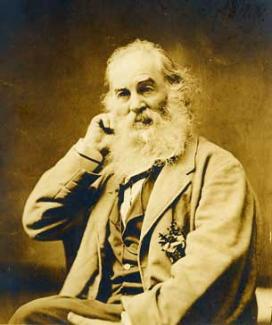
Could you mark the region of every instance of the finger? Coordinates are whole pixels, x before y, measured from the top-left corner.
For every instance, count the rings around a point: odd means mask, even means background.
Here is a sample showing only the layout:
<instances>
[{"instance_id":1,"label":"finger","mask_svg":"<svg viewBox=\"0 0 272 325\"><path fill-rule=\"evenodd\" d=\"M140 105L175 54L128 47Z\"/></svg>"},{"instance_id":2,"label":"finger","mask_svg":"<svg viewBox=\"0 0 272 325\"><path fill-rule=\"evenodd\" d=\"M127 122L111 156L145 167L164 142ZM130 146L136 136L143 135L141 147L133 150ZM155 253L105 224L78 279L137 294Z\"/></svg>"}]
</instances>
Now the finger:
<instances>
[{"instance_id":1,"label":"finger","mask_svg":"<svg viewBox=\"0 0 272 325\"><path fill-rule=\"evenodd\" d=\"M99 114L93 117L92 122L92 123L97 124L101 123L103 121L104 117L106 114L102 113L103 114Z\"/></svg>"},{"instance_id":2,"label":"finger","mask_svg":"<svg viewBox=\"0 0 272 325\"><path fill-rule=\"evenodd\" d=\"M113 115L111 114L109 114L110 129L114 130L115 128L115 119Z\"/></svg>"},{"instance_id":3,"label":"finger","mask_svg":"<svg viewBox=\"0 0 272 325\"><path fill-rule=\"evenodd\" d=\"M76 314L72 312L70 312L67 317L68 321L75 325L90 325L92 324L92 320Z\"/></svg>"},{"instance_id":4,"label":"finger","mask_svg":"<svg viewBox=\"0 0 272 325\"><path fill-rule=\"evenodd\" d=\"M112 127L111 126L111 121L109 117L106 118L102 120L104 121L101 121L100 126L106 134L114 134L114 131Z\"/></svg>"},{"instance_id":5,"label":"finger","mask_svg":"<svg viewBox=\"0 0 272 325\"><path fill-rule=\"evenodd\" d=\"M97 115L94 119L96 123L98 123L101 128L108 128L109 126L109 120L108 113L104 113Z\"/></svg>"},{"instance_id":6,"label":"finger","mask_svg":"<svg viewBox=\"0 0 272 325\"><path fill-rule=\"evenodd\" d=\"M100 115L96 115L92 120L93 123L98 124L99 124L99 123L102 119L102 114L98 114Z\"/></svg>"},{"instance_id":7,"label":"finger","mask_svg":"<svg viewBox=\"0 0 272 325\"><path fill-rule=\"evenodd\" d=\"M110 119L108 115L109 114L106 114L102 116L102 121L104 128L110 128Z\"/></svg>"}]
</instances>

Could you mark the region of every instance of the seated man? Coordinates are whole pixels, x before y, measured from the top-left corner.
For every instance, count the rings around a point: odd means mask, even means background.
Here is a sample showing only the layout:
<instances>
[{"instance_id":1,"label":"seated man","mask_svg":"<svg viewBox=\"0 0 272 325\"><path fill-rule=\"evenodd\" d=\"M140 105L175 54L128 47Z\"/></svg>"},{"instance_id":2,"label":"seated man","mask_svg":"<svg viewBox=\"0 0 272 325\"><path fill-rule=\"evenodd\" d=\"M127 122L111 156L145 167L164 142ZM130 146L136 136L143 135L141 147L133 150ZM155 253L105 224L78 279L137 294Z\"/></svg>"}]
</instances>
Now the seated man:
<instances>
[{"instance_id":1,"label":"seated man","mask_svg":"<svg viewBox=\"0 0 272 325\"><path fill-rule=\"evenodd\" d=\"M106 72L106 80L109 89L104 99L105 112L93 118L85 137L77 142L59 162L42 176L26 203L23 219L25 230L32 238L40 240L63 240L72 264L63 287L59 295L36 300L20 307L9 322L13 324L132 324L254 324L256 320L255 286L256 282L256 202L242 166L233 155L205 139L194 135L190 110L192 87L191 77L186 70L180 70L160 47L149 42L137 40L125 47L117 49L109 59Z\"/></svg>"}]
</instances>

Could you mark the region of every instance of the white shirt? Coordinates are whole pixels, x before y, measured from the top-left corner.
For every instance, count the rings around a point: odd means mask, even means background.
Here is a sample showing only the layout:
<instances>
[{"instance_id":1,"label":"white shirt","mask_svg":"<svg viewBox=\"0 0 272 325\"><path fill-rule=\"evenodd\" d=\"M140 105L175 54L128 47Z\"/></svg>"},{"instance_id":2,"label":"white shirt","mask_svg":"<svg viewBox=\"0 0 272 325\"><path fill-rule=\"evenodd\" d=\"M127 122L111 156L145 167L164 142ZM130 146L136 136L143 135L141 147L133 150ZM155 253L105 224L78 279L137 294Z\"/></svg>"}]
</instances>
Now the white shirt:
<instances>
[{"instance_id":1,"label":"white shirt","mask_svg":"<svg viewBox=\"0 0 272 325\"><path fill-rule=\"evenodd\" d=\"M121 219L124 225L126 225L126 221L129 210L132 205L140 193L142 189L143 185L145 181L145 178L141 178L143 179L140 179L134 183L124 191L124 196L123 201L121 205L120 210ZM131 177L127 178L126 179L125 183L127 183Z\"/></svg>"}]
</instances>

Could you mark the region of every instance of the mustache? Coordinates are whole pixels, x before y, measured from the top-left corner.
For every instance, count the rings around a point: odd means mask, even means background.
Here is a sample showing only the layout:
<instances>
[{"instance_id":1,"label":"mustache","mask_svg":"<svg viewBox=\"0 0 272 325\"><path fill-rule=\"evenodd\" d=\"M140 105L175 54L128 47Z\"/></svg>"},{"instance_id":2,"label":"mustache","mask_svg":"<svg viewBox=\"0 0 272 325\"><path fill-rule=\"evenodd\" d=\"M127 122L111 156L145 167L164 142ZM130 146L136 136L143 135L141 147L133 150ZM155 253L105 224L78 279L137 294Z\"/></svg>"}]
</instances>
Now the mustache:
<instances>
[{"instance_id":1,"label":"mustache","mask_svg":"<svg viewBox=\"0 0 272 325\"><path fill-rule=\"evenodd\" d=\"M165 161L173 156L179 156L183 154L187 141L191 133L191 123L187 109L174 98L169 98L167 105L161 105L161 109L153 110L148 109L138 113L132 112L125 116L121 116L116 120L115 129L115 141L113 141L109 155L107 156L106 165L116 176L121 179L140 170L144 170L148 168L158 159ZM143 123L152 123L152 125L146 125Z\"/></svg>"},{"instance_id":2,"label":"mustache","mask_svg":"<svg viewBox=\"0 0 272 325\"><path fill-rule=\"evenodd\" d=\"M134 120L134 123L142 123L142 124L147 126L153 124L153 120L151 116L148 115L150 114L144 113L140 113L138 114L137 114Z\"/></svg>"},{"instance_id":3,"label":"mustache","mask_svg":"<svg viewBox=\"0 0 272 325\"><path fill-rule=\"evenodd\" d=\"M132 121L131 126L136 126L137 128L137 124L141 124L144 126L149 126L157 124L159 121L164 120L168 120L170 119L170 115L168 110L166 106L162 105L156 110L147 109L141 112L137 113L133 113L133 114L137 114L133 117Z\"/></svg>"}]
</instances>

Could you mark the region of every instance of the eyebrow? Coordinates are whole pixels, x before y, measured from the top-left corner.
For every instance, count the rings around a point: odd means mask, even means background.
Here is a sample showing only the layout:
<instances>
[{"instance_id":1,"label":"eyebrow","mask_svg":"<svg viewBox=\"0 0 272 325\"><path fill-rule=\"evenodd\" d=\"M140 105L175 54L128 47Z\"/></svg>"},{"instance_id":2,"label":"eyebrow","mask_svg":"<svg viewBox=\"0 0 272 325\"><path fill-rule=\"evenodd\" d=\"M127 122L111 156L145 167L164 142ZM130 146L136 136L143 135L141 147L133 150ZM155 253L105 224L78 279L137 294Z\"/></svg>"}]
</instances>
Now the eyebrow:
<instances>
[{"instance_id":1,"label":"eyebrow","mask_svg":"<svg viewBox=\"0 0 272 325\"><path fill-rule=\"evenodd\" d=\"M138 82L137 87L139 86L146 85L146 84L149 85L155 86L156 83L155 82L152 78L147 78L149 79L142 80ZM118 88L114 90L116 94L117 93L124 91L128 91L128 89L124 87L125 88Z\"/></svg>"},{"instance_id":2,"label":"eyebrow","mask_svg":"<svg viewBox=\"0 0 272 325\"><path fill-rule=\"evenodd\" d=\"M138 82L138 85L145 85L146 84L155 86L153 85L155 85L155 81L151 78L147 78L149 79L143 80Z\"/></svg>"},{"instance_id":3,"label":"eyebrow","mask_svg":"<svg viewBox=\"0 0 272 325\"><path fill-rule=\"evenodd\" d=\"M122 91L128 91L128 89L126 88L119 88L114 90L116 94L117 93L118 93Z\"/></svg>"}]
</instances>

